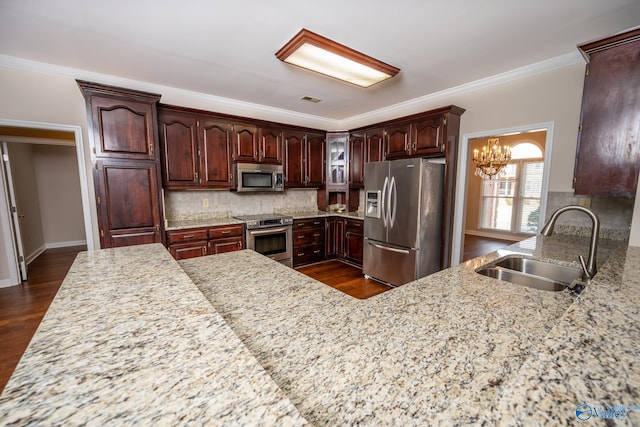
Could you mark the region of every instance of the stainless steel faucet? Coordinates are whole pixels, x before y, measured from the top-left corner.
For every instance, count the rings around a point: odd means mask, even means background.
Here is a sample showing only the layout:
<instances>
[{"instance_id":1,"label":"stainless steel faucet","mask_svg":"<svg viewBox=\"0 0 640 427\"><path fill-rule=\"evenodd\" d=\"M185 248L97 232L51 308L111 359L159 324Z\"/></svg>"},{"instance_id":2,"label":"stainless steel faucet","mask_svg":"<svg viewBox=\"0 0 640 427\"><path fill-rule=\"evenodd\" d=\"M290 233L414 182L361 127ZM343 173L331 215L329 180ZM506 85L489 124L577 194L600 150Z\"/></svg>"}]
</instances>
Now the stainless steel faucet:
<instances>
[{"instance_id":1,"label":"stainless steel faucet","mask_svg":"<svg viewBox=\"0 0 640 427\"><path fill-rule=\"evenodd\" d=\"M596 262L597 248L599 235L600 221L597 215L592 211L582 206L576 205L568 205L555 211L547 223L541 231L541 235L546 236L552 235L556 220L563 213L571 210L575 210L583 212L591 218L592 222L592 229L590 246L588 260L586 264L583 256L581 254L579 258L584 274L587 279L591 279L597 273Z\"/></svg>"}]
</instances>

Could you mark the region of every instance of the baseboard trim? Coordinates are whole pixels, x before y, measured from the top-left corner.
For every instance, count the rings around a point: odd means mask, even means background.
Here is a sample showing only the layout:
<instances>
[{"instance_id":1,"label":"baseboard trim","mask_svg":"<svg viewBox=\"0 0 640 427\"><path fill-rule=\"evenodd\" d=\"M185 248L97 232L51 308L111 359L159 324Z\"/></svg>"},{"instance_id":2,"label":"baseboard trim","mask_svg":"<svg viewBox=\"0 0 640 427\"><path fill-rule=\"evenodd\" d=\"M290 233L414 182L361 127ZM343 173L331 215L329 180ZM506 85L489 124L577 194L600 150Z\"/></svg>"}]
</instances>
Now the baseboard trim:
<instances>
[{"instance_id":1,"label":"baseboard trim","mask_svg":"<svg viewBox=\"0 0 640 427\"><path fill-rule=\"evenodd\" d=\"M4 280L0 280L0 288L5 288L18 285L22 282L18 281L17 283L14 283L10 280L12 279L2 279Z\"/></svg>"},{"instance_id":2,"label":"baseboard trim","mask_svg":"<svg viewBox=\"0 0 640 427\"><path fill-rule=\"evenodd\" d=\"M66 247L81 246L86 246L88 241L84 240L78 240L76 241L56 242L50 243L46 243L45 245L46 249L62 248Z\"/></svg>"},{"instance_id":3,"label":"baseboard trim","mask_svg":"<svg viewBox=\"0 0 640 427\"><path fill-rule=\"evenodd\" d=\"M37 249L32 253L24 258L27 265L28 265L32 262L41 254L46 250L46 245L43 245Z\"/></svg>"}]
</instances>

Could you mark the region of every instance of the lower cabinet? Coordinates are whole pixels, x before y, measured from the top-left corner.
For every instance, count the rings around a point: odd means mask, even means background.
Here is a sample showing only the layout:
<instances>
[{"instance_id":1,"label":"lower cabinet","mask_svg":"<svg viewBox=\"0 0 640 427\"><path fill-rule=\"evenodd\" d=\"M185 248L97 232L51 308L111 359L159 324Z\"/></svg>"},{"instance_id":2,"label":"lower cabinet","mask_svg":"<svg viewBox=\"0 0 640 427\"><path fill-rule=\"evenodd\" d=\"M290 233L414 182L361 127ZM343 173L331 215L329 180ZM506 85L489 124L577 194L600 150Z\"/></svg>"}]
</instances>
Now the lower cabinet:
<instances>
[{"instance_id":1,"label":"lower cabinet","mask_svg":"<svg viewBox=\"0 0 640 427\"><path fill-rule=\"evenodd\" d=\"M244 224L229 225L213 227L176 230L167 232L167 240L168 248L173 257L178 260L239 250L245 248L244 237Z\"/></svg>"},{"instance_id":2,"label":"lower cabinet","mask_svg":"<svg viewBox=\"0 0 640 427\"><path fill-rule=\"evenodd\" d=\"M326 258L338 258L343 259L359 266L362 266L363 258L363 221L356 219L333 217L329 217L327 221L325 229L326 241L326 250L325 252Z\"/></svg>"},{"instance_id":3,"label":"lower cabinet","mask_svg":"<svg viewBox=\"0 0 640 427\"><path fill-rule=\"evenodd\" d=\"M325 260L325 218L310 218L312 219L294 220L293 227L293 268L303 265Z\"/></svg>"},{"instance_id":4,"label":"lower cabinet","mask_svg":"<svg viewBox=\"0 0 640 427\"><path fill-rule=\"evenodd\" d=\"M345 231L344 245L345 251L344 258L349 261L362 267L363 259L363 220L345 219Z\"/></svg>"}]
</instances>

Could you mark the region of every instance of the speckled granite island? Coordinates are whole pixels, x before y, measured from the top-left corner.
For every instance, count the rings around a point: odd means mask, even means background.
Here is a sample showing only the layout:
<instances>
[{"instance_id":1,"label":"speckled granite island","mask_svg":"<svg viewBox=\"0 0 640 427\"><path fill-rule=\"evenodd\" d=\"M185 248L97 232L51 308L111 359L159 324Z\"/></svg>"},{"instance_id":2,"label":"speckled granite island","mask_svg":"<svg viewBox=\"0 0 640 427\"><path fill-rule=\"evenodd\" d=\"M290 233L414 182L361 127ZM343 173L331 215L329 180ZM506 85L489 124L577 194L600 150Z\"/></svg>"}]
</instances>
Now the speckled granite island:
<instances>
[{"instance_id":1,"label":"speckled granite island","mask_svg":"<svg viewBox=\"0 0 640 427\"><path fill-rule=\"evenodd\" d=\"M0 400L0 419L72 420L93 411L97 425L126 415L125 421L180 423L190 420L197 424L302 424L306 421L313 425L574 425L576 407L582 403L597 406L640 405L639 348L640 248L608 248L603 243L599 253L611 256L577 301L567 292L546 292L494 280L475 273L474 269L510 252L498 252L443 271L366 300L355 299L249 250L180 261L180 265L202 293L192 286L175 262L156 248L124 249L84 256L70 274ZM532 238L508 249L534 257L572 264L586 243L554 236L547 238ZM103 269L109 261L113 266L87 279L89 259L100 258ZM149 265L132 268L133 254L139 252ZM623 422L640 423L640 412L629 412ZM111 282L117 277L126 299L117 286L101 290L99 285ZM158 404L159 398L175 397L175 405ZM155 269L156 284L148 275ZM133 383L121 378L131 373ZM218 408L225 403L230 414ZM252 417L262 411L264 418Z\"/></svg>"},{"instance_id":2,"label":"speckled granite island","mask_svg":"<svg viewBox=\"0 0 640 427\"><path fill-rule=\"evenodd\" d=\"M0 398L0 425L6 425L199 425L306 425L305 420L173 259L161 244L98 251L79 254Z\"/></svg>"}]
</instances>

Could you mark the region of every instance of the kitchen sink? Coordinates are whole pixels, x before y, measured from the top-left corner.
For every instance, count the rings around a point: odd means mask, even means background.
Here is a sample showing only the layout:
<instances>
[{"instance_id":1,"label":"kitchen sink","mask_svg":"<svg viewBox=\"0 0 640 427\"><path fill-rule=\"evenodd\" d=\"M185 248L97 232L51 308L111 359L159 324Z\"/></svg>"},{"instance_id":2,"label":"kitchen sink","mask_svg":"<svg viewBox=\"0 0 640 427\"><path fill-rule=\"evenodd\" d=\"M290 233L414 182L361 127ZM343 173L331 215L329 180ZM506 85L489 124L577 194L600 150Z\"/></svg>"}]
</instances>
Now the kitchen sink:
<instances>
[{"instance_id":1,"label":"kitchen sink","mask_svg":"<svg viewBox=\"0 0 640 427\"><path fill-rule=\"evenodd\" d=\"M485 276L508 282L526 286L537 289L549 291L560 291L565 289L576 280L581 280L583 273L581 269L573 267L560 265L547 262L520 257L509 257L478 268L476 272Z\"/></svg>"}]
</instances>

